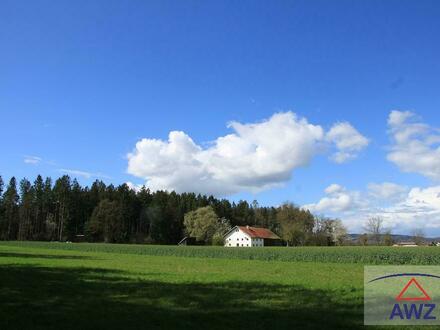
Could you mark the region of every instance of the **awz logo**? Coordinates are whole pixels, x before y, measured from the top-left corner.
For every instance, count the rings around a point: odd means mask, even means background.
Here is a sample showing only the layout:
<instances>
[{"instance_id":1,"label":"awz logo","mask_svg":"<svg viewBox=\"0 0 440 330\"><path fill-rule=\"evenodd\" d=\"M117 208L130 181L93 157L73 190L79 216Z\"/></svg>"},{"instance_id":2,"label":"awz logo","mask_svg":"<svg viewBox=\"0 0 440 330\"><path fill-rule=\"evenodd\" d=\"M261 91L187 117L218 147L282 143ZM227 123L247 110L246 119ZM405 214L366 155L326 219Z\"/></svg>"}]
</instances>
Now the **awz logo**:
<instances>
[{"instance_id":1,"label":"awz logo","mask_svg":"<svg viewBox=\"0 0 440 330\"><path fill-rule=\"evenodd\" d=\"M395 304L392 311L390 316L390 320L399 319L403 320L405 319L409 320L414 319L418 320L422 319L427 320L434 320L437 318L431 314L437 305L433 304L416 304Z\"/></svg>"},{"instance_id":2,"label":"awz logo","mask_svg":"<svg viewBox=\"0 0 440 330\"><path fill-rule=\"evenodd\" d=\"M397 301L392 308L389 318L389 320L435 320L437 319L434 313L437 305L433 303L429 303L432 299L416 278L417 277L429 277L440 278L440 277L432 274L414 273L405 273L401 274L394 274L381 277L375 279L370 282L392 277L396 277L413 276L394 299Z\"/></svg>"},{"instance_id":3,"label":"awz logo","mask_svg":"<svg viewBox=\"0 0 440 330\"><path fill-rule=\"evenodd\" d=\"M379 266L372 266L366 265L364 268L364 325L399 325L401 330L404 325L430 326L440 325L440 266L393 265Z\"/></svg>"},{"instance_id":4,"label":"awz logo","mask_svg":"<svg viewBox=\"0 0 440 330\"><path fill-rule=\"evenodd\" d=\"M396 303L393 308L390 316L390 320L397 318L410 320L413 319L419 320L423 318L425 320L434 320L437 318L431 314L437 305L435 304L416 303L406 304L402 304ZM431 298L424 289L415 278L412 278L406 285L399 294L396 298L397 301L430 301ZM419 296L412 296L406 297L405 295L408 290L413 287L417 289L421 295Z\"/></svg>"}]
</instances>

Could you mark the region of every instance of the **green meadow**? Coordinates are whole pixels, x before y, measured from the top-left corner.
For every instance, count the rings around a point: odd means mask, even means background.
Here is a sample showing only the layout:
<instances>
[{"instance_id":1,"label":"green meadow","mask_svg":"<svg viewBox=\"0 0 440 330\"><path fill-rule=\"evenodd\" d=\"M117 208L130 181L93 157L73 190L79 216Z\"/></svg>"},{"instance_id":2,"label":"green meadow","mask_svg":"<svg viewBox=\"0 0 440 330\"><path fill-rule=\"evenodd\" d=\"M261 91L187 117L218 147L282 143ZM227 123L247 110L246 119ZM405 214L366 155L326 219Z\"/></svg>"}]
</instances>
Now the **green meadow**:
<instances>
[{"instance_id":1,"label":"green meadow","mask_svg":"<svg viewBox=\"0 0 440 330\"><path fill-rule=\"evenodd\" d=\"M24 242L0 242L0 329L236 329L354 329L363 327L363 264L436 264L440 255L436 248L407 249L343 247L337 248L256 248L234 249L203 247L152 246L103 244L79 244Z\"/></svg>"}]
</instances>

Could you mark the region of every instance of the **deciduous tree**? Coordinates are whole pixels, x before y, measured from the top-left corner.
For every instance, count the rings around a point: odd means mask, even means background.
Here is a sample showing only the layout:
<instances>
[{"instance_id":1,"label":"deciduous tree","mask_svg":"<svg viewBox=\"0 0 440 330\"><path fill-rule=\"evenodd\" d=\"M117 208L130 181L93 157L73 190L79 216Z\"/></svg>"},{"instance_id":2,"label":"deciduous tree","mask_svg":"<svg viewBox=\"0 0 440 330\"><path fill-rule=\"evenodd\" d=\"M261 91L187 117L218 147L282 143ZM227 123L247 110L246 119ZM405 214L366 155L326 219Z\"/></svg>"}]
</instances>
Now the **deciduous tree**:
<instances>
[{"instance_id":1,"label":"deciduous tree","mask_svg":"<svg viewBox=\"0 0 440 330\"><path fill-rule=\"evenodd\" d=\"M419 245L423 245L425 242L425 235L424 230L420 228L417 228L413 230L413 239L415 243L415 244Z\"/></svg>"},{"instance_id":2,"label":"deciduous tree","mask_svg":"<svg viewBox=\"0 0 440 330\"><path fill-rule=\"evenodd\" d=\"M184 224L186 233L191 237L195 237L197 241L203 241L209 243L211 242L214 235L217 231L220 223L218 217L211 206L205 206L207 207L202 207L188 213L184 217Z\"/></svg>"},{"instance_id":3,"label":"deciduous tree","mask_svg":"<svg viewBox=\"0 0 440 330\"><path fill-rule=\"evenodd\" d=\"M314 222L314 218L312 214L308 211L302 210L296 207L290 203L286 203L277 209L276 218L281 227L281 233L282 237L288 244L292 246L305 245L310 242L313 234Z\"/></svg>"},{"instance_id":4,"label":"deciduous tree","mask_svg":"<svg viewBox=\"0 0 440 330\"><path fill-rule=\"evenodd\" d=\"M367 220L364 227L365 231L368 233L371 238L372 239L368 241L371 241L378 245L381 243L381 236L383 229L383 219L379 217L372 217Z\"/></svg>"}]
</instances>

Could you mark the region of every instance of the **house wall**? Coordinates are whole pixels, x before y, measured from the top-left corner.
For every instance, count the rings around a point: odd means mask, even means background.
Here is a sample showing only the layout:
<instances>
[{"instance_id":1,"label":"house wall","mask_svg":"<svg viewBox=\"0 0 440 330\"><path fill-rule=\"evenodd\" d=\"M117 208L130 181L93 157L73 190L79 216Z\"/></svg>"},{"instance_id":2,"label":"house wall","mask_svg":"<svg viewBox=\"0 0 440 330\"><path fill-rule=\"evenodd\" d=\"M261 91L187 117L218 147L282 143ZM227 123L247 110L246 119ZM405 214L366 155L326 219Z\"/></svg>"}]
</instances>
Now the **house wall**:
<instances>
[{"instance_id":1,"label":"house wall","mask_svg":"<svg viewBox=\"0 0 440 330\"><path fill-rule=\"evenodd\" d=\"M251 247L252 245L252 239L246 234L237 228L236 229L228 234L225 238L225 246L228 247L237 247L237 243L239 247Z\"/></svg>"},{"instance_id":2,"label":"house wall","mask_svg":"<svg viewBox=\"0 0 440 330\"><path fill-rule=\"evenodd\" d=\"M252 238L252 246L255 247L263 247L264 245L264 239L260 238Z\"/></svg>"},{"instance_id":3,"label":"house wall","mask_svg":"<svg viewBox=\"0 0 440 330\"><path fill-rule=\"evenodd\" d=\"M240 230L241 229L236 228L235 230L225 237L225 246L228 247L263 247L264 245L264 239L260 238L252 238L247 234Z\"/></svg>"}]
</instances>

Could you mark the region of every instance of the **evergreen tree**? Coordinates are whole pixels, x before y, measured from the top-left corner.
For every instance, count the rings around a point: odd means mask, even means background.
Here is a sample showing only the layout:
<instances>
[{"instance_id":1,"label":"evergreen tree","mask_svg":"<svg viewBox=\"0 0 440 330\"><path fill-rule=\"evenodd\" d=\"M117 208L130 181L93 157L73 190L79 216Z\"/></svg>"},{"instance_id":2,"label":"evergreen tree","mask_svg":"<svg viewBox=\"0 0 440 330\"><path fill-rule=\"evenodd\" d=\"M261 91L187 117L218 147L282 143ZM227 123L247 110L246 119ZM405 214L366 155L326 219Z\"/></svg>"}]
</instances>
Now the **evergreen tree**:
<instances>
[{"instance_id":1,"label":"evergreen tree","mask_svg":"<svg viewBox=\"0 0 440 330\"><path fill-rule=\"evenodd\" d=\"M19 216L18 208L19 196L17 192L17 186L15 177L12 177L3 196L3 201L4 217L3 222L1 226L2 239L7 240L12 240L17 239Z\"/></svg>"},{"instance_id":2,"label":"evergreen tree","mask_svg":"<svg viewBox=\"0 0 440 330\"><path fill-rule=\"evenodd\" d=\"M152 195L149 189L142 187L140 191L138 192L137 196L139 204L139 215L137 219L135 237L135 241L139 243L144 242L148 236L150 231L151 220L148 213L148 210L152 200Z\"/></svg>"},{"instance_id":3,"label":"evergreen tree","mask_svg":"<svg viewBox=\"0 0 440 330\"><path fill-rule=\"evenodd\" d=\"M163 220L163 212L161 207L154 203L149 207L147 208L146 213L150 226L149 233L148 242L159 244L167 243L167 231L166 224Z\"/></svg>"},{"instance_id":4,"label":"evergreen tree","mask_svg":"<svg viewBox=\"0 0 440 330\"><path fill-rule=\"evenodd\" d=\"M2 178L0 175L0 201L2 200L4 185L4 183Z\"/></svg>"},{"instance_id":5,"label":"evergreen tree","mask_svg":"<svg viewBox=\"0 0 440 330\"><path fill-rule=\"evenodd\" d=\"M131 237L135 236L137 224L136 224L139 213L140 208L140 204L137 200L135 191L130 189L127 184L123 184L115 189L114 198L118 201L121 208L122 215L121 234L125 241L129 241Z\"/></svg>"},{"instance_id":6,"label":"evergreen tree","mask_svg":"<svg viewBox=\"0 0 440 330\"><path fill-rule=\"evenodd\" d=\"M70 178L67 174L56 180L53 191L54 193L55 212L56 228L57 237L54 239L61 241L65 239L70 232L65 230L67 228L71 228L72 224L71 225L72 218L70 217L71 211L70 199L71 185Z\"/></svg>"},{"instance_id":7,"label":"evergreen tree","mask_svg":"<svg viewBox=\"0 0 440 330\"><path fill-rule=\"evenodd\" d=\"M36 240L40 239L45 235L41 235L44 229L44 223L46 217L44 213L44 192L45 194L44 187L45 189L43 178L39 174L33 184L33 208L34 212L33 219L34 220L32 228L32 239Z\"/></svg>"},{"instance_id":8,"label":"evergreen tree","mask_svg":"<svg viewBox=\"0 0 440 330\"><path fill-rule=\"evenodd\" d=\"M124 241L124 233L122 229L123 223L123 214L121 206L118 201L111 201L104 198L94 210L88 226L88 235L92 241L103 241L107 243L120 243Z\"/></svg>"},{"instance_id":9,"label":"evergreen tree","mask_svg":"<svg viewBox=\"0 0 440 330\"><path fill-rule=\"evenodd\" d=\"M20 181L20 194L19 217L18 236L18 240L28 240L32 238L32 227L33 223L32 219L34 214L33 209L33 202L34 196L33 189L30 182L25 178Z\"/></svg>"},{"instance_id":10,"label":"evergreen tree","mask_svg":"<svg viewBox=\"0 0 440 330\"><path fill-rule=\"evenodd\" d=\"M2 225L5 221L4 217L3 200L3 195L4 183L2 178L0 175L0 240L2 236Z\"/></svg>"},{"instance_id":11,"label":"evergreen tree","mask_svg":"<svg viewBox=\"0 0 440 330\"><path fill-rule=\"evenodd\" d=\"M76 179L74 179L71 185L71 189L69 193L69 212L68 220L65 226L65 235L68 240L74 240L77 234L84 234L85 224L86 220L89 217L87 212L86 203L84 199L84 191Z\"/></svg>"},{"instance_id":12,"label":"evergreen tree","mask_svg":"<svg viewBox=\"0 0 440 330\"><path fill-rule=\"evenodd\" d=\"M346 231L339 221L329 219L325 222L320 221L309 212L300 209L288 203L280 207L261 207L256 200L250 204L245 200L231 203L227 200L193 193L182 193L159 191L152 192L144 187L138 191L130 189L125 183L116 187L111 184L106 186L104 182L97 180L90 187L82 187L76 179L71 181L69 176L65 175L57 179L53 187L51 177L44 179L39 174L33 184L24 178L20 183L20 196L18 196L15 177L11 179L4 193L2 178L0 176L0 239L45 240L73 240L79 235L87 232L87 238L94 241L151 243L162 244L175 244L184 236L184 215L196 209L210 207L223 224L222 228L227 228L231 225L250 225L268 228L284 238L291 245L320 244L343 244ZM222 244L223 230L218 230L215 234L215 243ZM213 240L211 236L207 240Z\"/></svg>"},{"instance_id":13,"label":"evergreen tree","mask_svg":"<svg viewBox=\"0 0 440 330\"><path fill-rule=\"evenodd\" d=\"M38 231L38 239L45 239L52 240L56 239L56 219L55 215L56 209L56 205L52 188L52 179L49 177L47 177L44 182L43 197L43 223L40 224L41 226Z\"/></svg>"}]
</instances>

